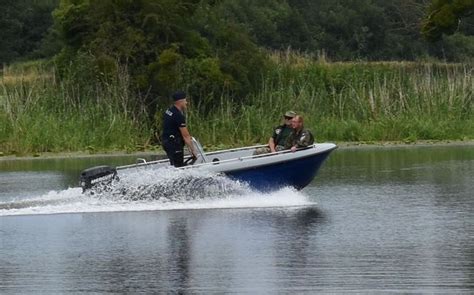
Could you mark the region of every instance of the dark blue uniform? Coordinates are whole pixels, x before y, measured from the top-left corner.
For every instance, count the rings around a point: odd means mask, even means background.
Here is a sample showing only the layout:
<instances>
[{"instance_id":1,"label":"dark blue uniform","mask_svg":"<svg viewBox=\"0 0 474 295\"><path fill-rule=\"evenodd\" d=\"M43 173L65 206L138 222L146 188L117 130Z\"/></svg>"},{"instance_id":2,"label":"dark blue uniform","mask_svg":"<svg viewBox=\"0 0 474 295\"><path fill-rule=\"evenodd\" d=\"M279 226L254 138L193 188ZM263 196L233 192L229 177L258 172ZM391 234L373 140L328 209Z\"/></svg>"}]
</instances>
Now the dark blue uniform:
<instances>
[{"instance_id":1,"label":"dark blue uniform","mask_svg":"<svg viewBox=\"0 0 474 295\"><path fill-rule=\"evenodd\" d=\"M184 140L181 133L179 128L186 127L186 121L185 116L176 106L172 106L164 113L163 118L163 125L162 144L165 151L167 155L170 160L170 163L176 167L180 167L184 165L183 163L184 153Z\"/></svg>"}]
</instances>

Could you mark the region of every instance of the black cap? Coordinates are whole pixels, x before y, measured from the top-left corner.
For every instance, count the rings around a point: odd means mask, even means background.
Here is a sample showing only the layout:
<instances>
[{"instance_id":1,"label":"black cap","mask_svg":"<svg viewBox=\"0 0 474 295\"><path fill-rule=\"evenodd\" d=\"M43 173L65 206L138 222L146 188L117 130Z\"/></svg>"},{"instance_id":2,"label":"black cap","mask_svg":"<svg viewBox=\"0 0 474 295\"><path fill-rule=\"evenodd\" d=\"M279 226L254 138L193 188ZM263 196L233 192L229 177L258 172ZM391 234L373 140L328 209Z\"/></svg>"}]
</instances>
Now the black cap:
<instances>
[{"instance_id":1,"label":"black cap","mask_svg":"<svg viewBox=\"0 0 474 295\"><path fill-rule=\"evenodd\" d=\"M176 92L172 95L173 101L177 101L183 99L187 98L186 97L186 93L183 91L178 91Z\"/></svg>"}]
</instances>

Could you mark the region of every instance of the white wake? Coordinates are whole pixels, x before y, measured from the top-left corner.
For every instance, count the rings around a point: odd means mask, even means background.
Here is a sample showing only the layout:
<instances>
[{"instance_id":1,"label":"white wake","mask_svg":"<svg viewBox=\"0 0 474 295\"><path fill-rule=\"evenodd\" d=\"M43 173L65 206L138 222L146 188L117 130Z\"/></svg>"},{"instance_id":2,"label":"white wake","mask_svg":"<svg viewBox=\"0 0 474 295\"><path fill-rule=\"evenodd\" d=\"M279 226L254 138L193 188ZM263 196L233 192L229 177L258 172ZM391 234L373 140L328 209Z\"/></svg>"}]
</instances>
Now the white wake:
<instances>
[{"instance_id":1,"label":"white wake","mask_svg":"<svg viewBox=\"0 0 474 295\"><path fill-rule=\"evenodd\" d=\"M81 188L71 188L60 191L53 191L41 196L4 202L0 202L0 216L23 215L104 212L142 211L177 210L208 209L280 207L313 205L304 194L290 188L285 188L274 192L266 193L251 190L246 184L232 180L226 177L192 169L184 171L170 168L155 170L151 169L133 171L120 175L120 180L108 186L99 187L89 192L83 193Z\"/></svg>"}]
</instances>

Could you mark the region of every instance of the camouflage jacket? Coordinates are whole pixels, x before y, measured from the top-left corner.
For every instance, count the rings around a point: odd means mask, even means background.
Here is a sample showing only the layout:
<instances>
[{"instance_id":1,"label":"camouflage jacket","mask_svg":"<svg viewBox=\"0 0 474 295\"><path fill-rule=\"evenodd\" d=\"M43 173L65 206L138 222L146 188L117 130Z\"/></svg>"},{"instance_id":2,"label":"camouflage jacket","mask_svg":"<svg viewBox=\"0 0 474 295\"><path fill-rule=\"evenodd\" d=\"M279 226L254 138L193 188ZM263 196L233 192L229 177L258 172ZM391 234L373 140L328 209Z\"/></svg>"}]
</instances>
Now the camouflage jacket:
<instances>
[{"instance_id":1,"label":"camouflage jacket","mask_svg":"<svg viewBox=\"0 0 474 295\"><path fill-rule=\"evenodd\" d=\"M291 133L286 142L285 147L287 149L292 148L290 147L295 146L299 148L306 147L313 144L314 142L314 138L312 134L309 130L305 129L304 129L299 132L295 130Z\"/></svg>"},{"instance_id":2,"label":"camouflage jacket","mask_svg":"<svg viewBox=\"0 0 474 295\"><path fill-rule=\"evenodd\" d=\"M280 146L284 146L286 143L288 138L292 132L293 130L290 126L286 125L282 125L275 127L272 137L274 140L275 146L280 145Z\"/></svg>"}]
</instances>

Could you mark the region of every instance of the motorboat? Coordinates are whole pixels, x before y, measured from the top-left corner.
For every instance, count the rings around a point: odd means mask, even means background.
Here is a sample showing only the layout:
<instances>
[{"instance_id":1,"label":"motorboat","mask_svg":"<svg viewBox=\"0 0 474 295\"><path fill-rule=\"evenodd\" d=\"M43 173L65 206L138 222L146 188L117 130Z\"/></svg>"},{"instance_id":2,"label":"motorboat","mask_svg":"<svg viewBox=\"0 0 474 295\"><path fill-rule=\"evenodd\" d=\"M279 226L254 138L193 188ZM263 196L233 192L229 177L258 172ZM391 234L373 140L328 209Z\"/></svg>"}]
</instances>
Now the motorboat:
<instances>
[{"instance_id":1,"label":"motorboat","mask_svg":"<svg viewBox=\"0 0 474 295\"><path fill-rule=\"evenodd\" d=\"M312 145L295 151L285 150L273 153L256 154L256 150L267 145L260 145L209 152L205 152L200 143L193 137L193 144L197 153L196 157L185 156L186 165L175 169L204 169L211 172L225 175L232 179L247 183L251 188L261 191L270 191L279 189L283 187L291 187L300 190L307 186L313 180L324 161L337 146L332 143L316 143ZM84 192L98 183L109 183L119 178L121 171L151 166L157 169L169 167L169 160L165 159L154 161L147 161L139 158L136 163L128 165L115 167L107 166L99 166L83 170L80 177L80 184Z\"/></svg>"}]
</instances>

